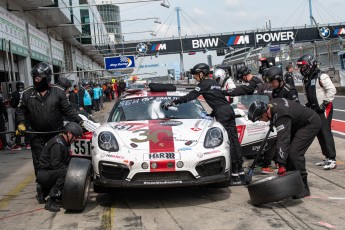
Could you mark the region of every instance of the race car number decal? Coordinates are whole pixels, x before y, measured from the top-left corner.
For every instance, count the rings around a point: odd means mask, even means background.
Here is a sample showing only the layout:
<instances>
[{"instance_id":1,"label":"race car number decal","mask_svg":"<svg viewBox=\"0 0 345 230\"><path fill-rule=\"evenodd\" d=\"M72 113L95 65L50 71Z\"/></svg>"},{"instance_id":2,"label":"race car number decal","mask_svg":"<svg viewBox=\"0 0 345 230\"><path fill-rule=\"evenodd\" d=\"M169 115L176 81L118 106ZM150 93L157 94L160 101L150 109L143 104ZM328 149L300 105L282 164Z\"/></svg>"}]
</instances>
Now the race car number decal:
<instances>
[{"instance_id":1,"label":"race car number decal","mask_svg":"<svg viewBox=\"0 0 345 230\"><path fill-rule=\"evenodd\" d=\"M158 136L159 133L164 133L169 137L173 136L173 135L172 131L168 130L158 130L151 132L147 129L141 129L139 130L133 131L133 133L139 133L139 137L140 136L145 138L141 139L135 138L129 139L133 142L139 143L144 142L151 141L155 143L156 143L159 141Z\"/></svg>"},{"instance_id":2,"label":"race car number decal","mask_svg":"<svg viewBox=\"0 0 345 230\"><path fill-rule=\"evenodd\" d=\"M76 156L91 156L91 144L89 139L78 139L72 144L71 149L71 155Z\"/></svg>"}]
</instances>

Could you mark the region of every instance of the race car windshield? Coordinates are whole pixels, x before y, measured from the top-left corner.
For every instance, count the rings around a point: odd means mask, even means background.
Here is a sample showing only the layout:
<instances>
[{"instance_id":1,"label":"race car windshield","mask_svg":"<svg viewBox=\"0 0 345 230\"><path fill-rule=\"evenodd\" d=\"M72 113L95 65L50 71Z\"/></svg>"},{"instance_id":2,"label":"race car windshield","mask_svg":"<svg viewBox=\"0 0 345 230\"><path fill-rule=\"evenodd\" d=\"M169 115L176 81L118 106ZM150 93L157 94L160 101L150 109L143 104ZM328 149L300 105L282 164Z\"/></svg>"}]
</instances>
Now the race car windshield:
<instances>
[{"instance_id":1,"label":"race car windshield","mask_svg":"<svg viewBox=\"0 0 345 230\"><path fill-rule=\"evenodd\" d=\"M145 120L168 119L203 119L202 115L206 113L200 102L196 100L178 105L171 109L166 110L161 107L162 103L176 99L178 97L147 97L145 98L134 98L123 100L116 105L116 107L110 115L108 121L109 122L128 121Z\"/></svg>"}]
</instances>

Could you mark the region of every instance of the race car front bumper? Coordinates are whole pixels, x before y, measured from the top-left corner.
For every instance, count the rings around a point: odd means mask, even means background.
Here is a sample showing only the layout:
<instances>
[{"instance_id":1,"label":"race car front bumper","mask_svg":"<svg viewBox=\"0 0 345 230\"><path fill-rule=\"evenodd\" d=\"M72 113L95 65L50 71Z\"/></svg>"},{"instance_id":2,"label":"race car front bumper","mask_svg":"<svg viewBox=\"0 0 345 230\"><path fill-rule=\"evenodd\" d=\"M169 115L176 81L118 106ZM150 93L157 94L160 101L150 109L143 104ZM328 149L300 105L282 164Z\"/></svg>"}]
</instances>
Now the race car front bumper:
<instances>
[{"instance_id":1,"label":"race car front bumper","mask_svg":"<svg viewBox=\"0 0 345 230\"><path fill-rule=\"evenodd\" d=\"M195 168L198 174L197 176L194 176L192 172L188 171L151 172L137 172L132 178L128 178L130 170L125 164L112 164L105 162L99 162L100 175L95 175L94 180L94 184L98 186L111 188L112 187L166 187L189 186L207 184L222 182L230 180L230 174L229 169L225 169L226 162L224 157L219 157L199 162Z\"/></svg>"}]
</instances>

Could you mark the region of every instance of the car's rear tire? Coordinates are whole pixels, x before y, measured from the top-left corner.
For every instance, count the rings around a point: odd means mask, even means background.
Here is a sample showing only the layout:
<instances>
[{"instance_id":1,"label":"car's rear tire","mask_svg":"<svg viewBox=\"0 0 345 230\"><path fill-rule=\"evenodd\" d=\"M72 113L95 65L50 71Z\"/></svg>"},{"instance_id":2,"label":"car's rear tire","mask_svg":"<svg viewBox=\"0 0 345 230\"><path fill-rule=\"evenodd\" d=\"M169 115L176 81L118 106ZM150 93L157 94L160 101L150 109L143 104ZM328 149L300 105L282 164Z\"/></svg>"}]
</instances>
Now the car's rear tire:
<instances>
[{"instance_id":1,"label":"car's rear tire","mask_svg":"<svg viewBox=\"0 0 345 230\"><path fill-rule=\"evenodd\" d=\"M62 207L68 211L75 211L80 212L84 210L88 199L90 185L91 183L91 161L87 159L79 158L72 158L69 164L68 169L66 176L65 181L63 192L62 203Z\"/></svg>"},{"instance_id":2,"label":"car's rear tire","mask_svg":"<svg viewBox=\"0 0 345 230\"><path fill-rule=\"evenodd\" d=\"M285 199L299 194L304 191L304 185L299 171L292 171L287 173L285 176L279 177L281 176L273 176L253 182L248 185L248 191L250 196L251 202L254 206L258 206L263 204L280 201Z\"/></svg>"}]
</instances>

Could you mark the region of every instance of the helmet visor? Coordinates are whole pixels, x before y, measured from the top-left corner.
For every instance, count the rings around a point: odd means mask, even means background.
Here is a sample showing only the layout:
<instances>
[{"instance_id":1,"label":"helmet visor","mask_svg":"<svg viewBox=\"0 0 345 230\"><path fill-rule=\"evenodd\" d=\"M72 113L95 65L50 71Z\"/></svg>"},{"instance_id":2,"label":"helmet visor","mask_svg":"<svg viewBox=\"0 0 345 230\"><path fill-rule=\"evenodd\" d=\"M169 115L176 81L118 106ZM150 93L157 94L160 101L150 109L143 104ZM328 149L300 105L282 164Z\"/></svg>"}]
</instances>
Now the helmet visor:
<instances>
[{"instance_id":1,"label":"helmet visor","mask_svg":"<svg viewBox=\"0 0 345 230\"><path fill-rule=\"evenodd\" d=\"M201 69L192 69L191 68L190 73L193 75L197 74L201 72Z\"/></svg>"}]
</instances>

